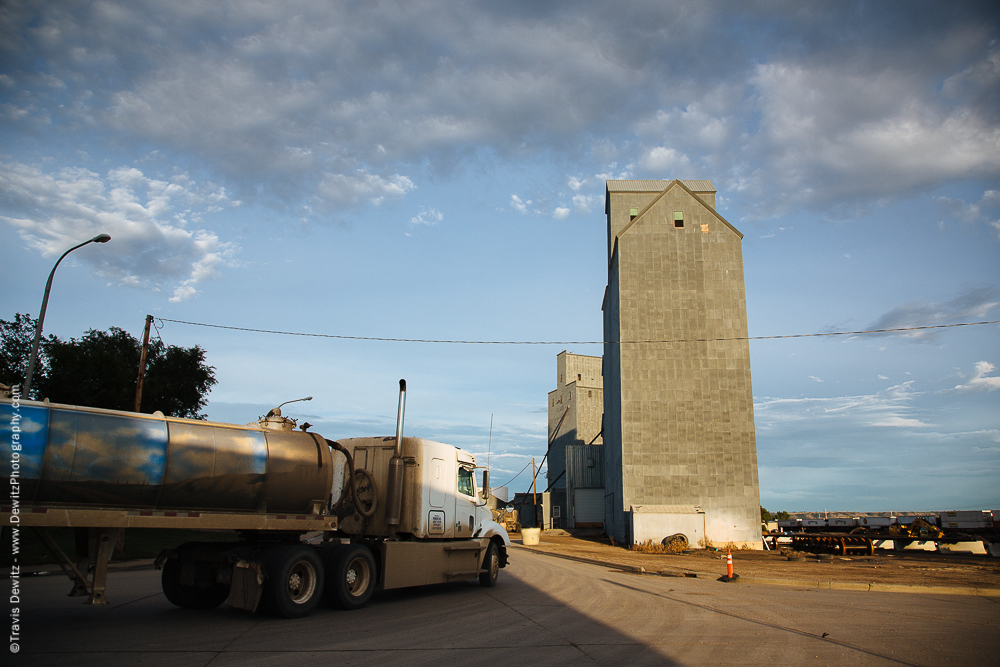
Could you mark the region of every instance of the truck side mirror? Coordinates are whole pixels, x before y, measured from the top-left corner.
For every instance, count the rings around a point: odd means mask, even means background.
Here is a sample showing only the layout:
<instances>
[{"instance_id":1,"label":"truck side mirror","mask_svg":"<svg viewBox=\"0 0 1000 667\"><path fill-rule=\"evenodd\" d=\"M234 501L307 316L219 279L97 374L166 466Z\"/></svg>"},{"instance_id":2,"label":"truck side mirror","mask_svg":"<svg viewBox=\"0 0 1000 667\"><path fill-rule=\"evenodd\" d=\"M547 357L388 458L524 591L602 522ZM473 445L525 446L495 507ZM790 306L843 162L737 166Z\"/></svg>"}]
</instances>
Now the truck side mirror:
<instances>
[{"instance_id":1,"label":"truck side mirror","mask_svg":"<svg viewBox=\"0 0 1000 667\"><path fill-rule=\"evenodd\" d=\"M484 501L488 499L489 495L490 488L489 483L489 471L484 469L483 474L483 489L482 489Z\"/></svg>"}]
</instances>

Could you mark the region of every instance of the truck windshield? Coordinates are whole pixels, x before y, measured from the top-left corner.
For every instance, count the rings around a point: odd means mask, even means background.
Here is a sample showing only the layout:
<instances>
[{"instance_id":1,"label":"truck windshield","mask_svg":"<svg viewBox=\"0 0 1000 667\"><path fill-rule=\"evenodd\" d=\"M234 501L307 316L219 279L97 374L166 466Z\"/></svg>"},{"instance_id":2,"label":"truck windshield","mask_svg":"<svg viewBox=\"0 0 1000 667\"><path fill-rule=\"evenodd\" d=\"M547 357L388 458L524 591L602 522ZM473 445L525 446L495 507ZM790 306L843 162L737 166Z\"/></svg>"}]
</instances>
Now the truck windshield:
<instances>
[{"instance_id":1,"label":"truck windshield","mask_svg":"<svg viewBox=\"0 0 1000 667\"><path fill-rule=\"evenodd\" d=\"M459 493L468 496L475 496L474 475L473 470L459 466L458 471L458 480L457 489Z\"/></svg>"}]
</instances>

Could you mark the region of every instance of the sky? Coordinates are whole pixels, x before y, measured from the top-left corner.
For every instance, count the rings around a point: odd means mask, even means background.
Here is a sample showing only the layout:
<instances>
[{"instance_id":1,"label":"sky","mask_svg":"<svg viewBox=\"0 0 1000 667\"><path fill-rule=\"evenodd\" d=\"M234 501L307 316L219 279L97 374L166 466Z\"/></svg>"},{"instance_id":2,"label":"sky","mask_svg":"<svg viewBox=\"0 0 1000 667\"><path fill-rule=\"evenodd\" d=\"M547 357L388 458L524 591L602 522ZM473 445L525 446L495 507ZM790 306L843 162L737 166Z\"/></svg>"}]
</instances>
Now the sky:
<instances>
[{"instance_id":1,"label":"sky","mask_svg":"<svg viewBox=\"0 0 1000 667\"><path fill-rule=\"evenodd\" d=\"M493 484L520 491L530 485L530 463L546 454L546 393L555 389L558 352L600 355L607 255L604 195L606 179L710 179L718 191L717 210L742 233L750 337L1000 321L1000 12L990 2L504 2L31 2L4 0L0 13L0 318L38 313L46 277L62 251L101 232L113 241L77 249L58 267L44 330L66 339L116 325L140 337L147 313L158 317L156 334L167 344L203 347L218 379L206 410L212 420L247 424L281 402L313 395L283 410L329 438L394 434L399 378L408 380L405 432L458 445L489 461ZM986 324L881 334L752 340L751 358L761 502L771 511L1000 509L1000 328ZM531 345L376 341L356 338L539 342ZM178 322L319 335L296 337Z\"/></svg>"}]
</instances>

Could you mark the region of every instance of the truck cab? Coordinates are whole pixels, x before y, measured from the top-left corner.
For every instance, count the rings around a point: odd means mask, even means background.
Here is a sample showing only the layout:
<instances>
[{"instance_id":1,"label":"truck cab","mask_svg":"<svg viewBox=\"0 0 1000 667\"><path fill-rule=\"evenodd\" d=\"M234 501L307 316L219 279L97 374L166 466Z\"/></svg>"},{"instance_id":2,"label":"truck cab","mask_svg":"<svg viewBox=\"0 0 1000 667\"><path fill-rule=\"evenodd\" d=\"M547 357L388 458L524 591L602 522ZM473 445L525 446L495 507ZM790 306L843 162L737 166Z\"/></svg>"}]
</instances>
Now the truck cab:
<instances>
[{"instance_id":1,"label":"truck cab","mask_svg":"<svg viewBox=\"0 0 1000 667\"><path fill-rule=\"evenodd\" d=\"M471 453L451 445L421 438L407 437L402 439L402 452L404 463L402 513L399 529L401 539L446 540L497 537L505 550L510 544L505 528L495 522L477 485L475 476L476 460ZM341 439L337 442L353 454L355 468L369 471L373 478L374 493L381 498L388 484L388 465L395 448L395 437ZM341 516L340 528L344 533L386 536L390 533L384 522L385 503L377 503L375 514L367 520L358 513ZM333 493L335 498L342 494L348 474L346 456L335 451Z\"/></svg>"}]
</instances>

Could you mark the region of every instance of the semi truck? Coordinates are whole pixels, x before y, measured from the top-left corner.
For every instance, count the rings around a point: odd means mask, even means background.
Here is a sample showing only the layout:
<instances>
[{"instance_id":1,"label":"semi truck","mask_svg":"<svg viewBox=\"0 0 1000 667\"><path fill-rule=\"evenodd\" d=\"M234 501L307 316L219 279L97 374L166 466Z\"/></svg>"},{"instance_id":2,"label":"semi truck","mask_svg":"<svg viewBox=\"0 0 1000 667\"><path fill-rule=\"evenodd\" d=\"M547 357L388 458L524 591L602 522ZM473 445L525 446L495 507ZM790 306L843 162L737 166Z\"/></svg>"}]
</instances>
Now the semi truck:
<instances>
[{"instance_id":1,"label":"semi truck","mask_svg":"<svg viewBox=\"0 0 1000 667\"><path fill-rule=\"evenodd\" d=\"M416 437L403 437L406 383L401 379L396 436L329 440L273 409L256 422L244 426L137 413L8 398L0 399L0 436L3 442L0 470L11 492L0 495L0 521L7 531L34 531L73 582L72 595L85 596L89 604L106 604L107 563L129 527L205 530L205 539L162 551L156 560L165 597L176 606L208 610L224 603L253 612L262 608L282 618L308 615L322 599L345 610L363 607L376 590L476 579L484 586L493 587L508 561L509 536L486 506L490 475L483 473L483 491L477 489L475 456L455 446ZM46 531L53 527L75 528L76 555L70 559ZM238 531L238 542L212 540L212 531Z\"/></svg>"}]
</instances>

